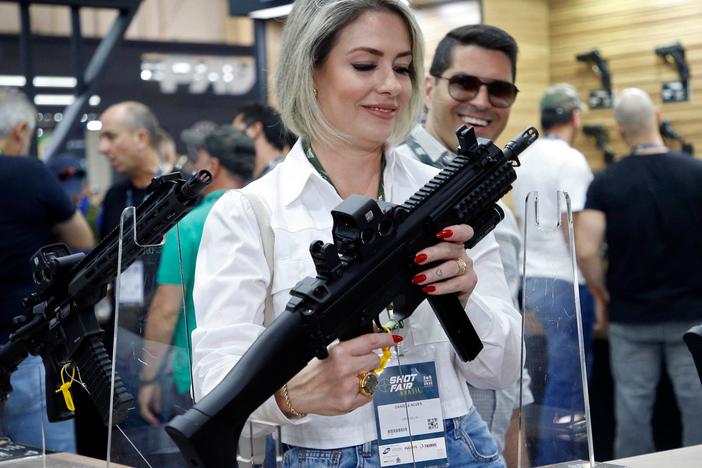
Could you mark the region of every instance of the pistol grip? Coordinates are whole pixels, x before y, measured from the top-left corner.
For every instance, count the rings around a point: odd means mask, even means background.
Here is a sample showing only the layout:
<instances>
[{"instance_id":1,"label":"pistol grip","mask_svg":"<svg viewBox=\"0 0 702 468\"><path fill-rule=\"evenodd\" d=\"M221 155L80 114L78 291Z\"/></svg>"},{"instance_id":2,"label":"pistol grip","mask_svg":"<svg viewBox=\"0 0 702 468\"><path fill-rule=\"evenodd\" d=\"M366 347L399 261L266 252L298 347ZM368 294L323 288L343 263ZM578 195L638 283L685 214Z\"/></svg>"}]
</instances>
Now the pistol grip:
<instances>
[{"instance_id":1,"label":"pistol grip","mask_svg":"<svg viewBox=\"0 0 702 468\"><path fill-rule=\"evenodd\" d=\"M455 293L446 295L428 296L428 300L436 316L461 360L465 362L473 360L483 348L482 342Z\"/></svg>"}]
</instances>

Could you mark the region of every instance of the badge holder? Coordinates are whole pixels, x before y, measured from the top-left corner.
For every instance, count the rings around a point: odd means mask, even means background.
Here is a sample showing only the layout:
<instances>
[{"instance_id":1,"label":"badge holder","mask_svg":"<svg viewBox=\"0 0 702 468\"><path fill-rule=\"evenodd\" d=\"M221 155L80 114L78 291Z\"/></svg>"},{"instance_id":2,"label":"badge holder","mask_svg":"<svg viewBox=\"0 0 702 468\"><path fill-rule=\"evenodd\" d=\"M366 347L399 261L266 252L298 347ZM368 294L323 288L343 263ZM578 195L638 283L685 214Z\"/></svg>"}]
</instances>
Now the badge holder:
<instances>
[{"instance_id":1,"label":"badge holder","mask_svg":"<svg viewBox=\"0 0 702 468\"><path fill-rule=\"evenodd\" d=\"M389 313L381 313L380 320L391 333L403 336L404 341L384 351L380 367L373 372L377 375L377 383L371 403L376 422L380 467L399 467L448 466L445 432L446 428L440 400L440 391L435 364L432 360L434 344L430 342L424 343L410 353L406 352L404 344L413 341L417 338L410 322L419 318L420 314L429 314L436 327L440 327L425 301L420 307L426 307L424 311L417 310L403 327L394 321Z\"/></svg>"},{"instance_id":2,"label":"badge holder","mask_svg":"<svg viewBox=\"0 0 702 468\"><path fill-rule=\"evenodd\" d=\"M613 467L617 465L595 462L589 404L586 348L591 350L592 328L594 321L594 306L588 305L586 289L578 285L578 270L576 262L572 212L569 194L558 191L552 195L532 192L527 195L523 219L523 233L524 237L522 323L526 368L530 375L534 404L523 405L523 387L520 396L520 420L518 464L520 468L545 466L562 467Z\"/></svg>"},{"instance_id":3,"label":"badge holder","mask_svg":"<svg viewBox=\"0 0 702 468\"><path fill-rule=\"evenodd\" d=\"M139 242L136 230L136 208L127 206L121 216L117 277L113 296L114 320L114 333L112 349L112 381L114 386L115 375L119 376L128 392L134 397L134 403L124 420L115 424L111 415L108 436L107 461L134 467L187 467L186 462L164 429L165 424L178 414L182 414L192 406L190 334L186 331L195 325L189 301L184 301L185 293L183 284L184 272L182 268L179 225L171 229L160 244L144 245ZM169 315L168 306L180 304L171 334L168 338L162 335L164 317ZM158 291L157 274L161 260L167 262L167 274L171 277L163 290ZM145 250L135 260L128 250L135 246ZM160 296L159 307L150 307L157 290ZM158 339L145 339L148 333L150 338L156 335Z\"/></svg>"},{"instance_id":4,"label":"badge holder","mask_svg":"<svg viewBox=\"0 0 702 468\"><path fill-rule=\"evenodd\" d=\"M12 374L10 378L12 389L6 401L0 401L0 410L2 414L2 424L0 428L0 460L10 460L31 457L35 457L46 463L46 438L45 434L49 423L47 417L43 364L38 357L31 356L22 362Z\"/></svg>"}]
</instances>

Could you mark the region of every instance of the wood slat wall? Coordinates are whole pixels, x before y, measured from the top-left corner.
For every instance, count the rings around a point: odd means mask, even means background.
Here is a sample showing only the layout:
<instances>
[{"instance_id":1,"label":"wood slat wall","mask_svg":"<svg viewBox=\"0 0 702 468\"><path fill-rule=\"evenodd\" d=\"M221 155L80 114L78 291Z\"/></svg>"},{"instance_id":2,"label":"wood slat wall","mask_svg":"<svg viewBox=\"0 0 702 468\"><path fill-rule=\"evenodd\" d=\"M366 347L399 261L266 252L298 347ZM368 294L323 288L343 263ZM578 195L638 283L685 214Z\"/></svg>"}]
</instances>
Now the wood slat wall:
<instances>
[{"instance_id":1,"label":"wood slat wall","mask_svg":"<svg viewBox=\"0 0 702 468\"><path fill-rule=\"evenodd\" d=\"M702 97L694 91L702 85L702 19L702 1L693 0L549 0L550 82L567 81L578 87L581 97L586 100L590 90L601 87L599 78L590 69L588 65L575 60L576 54L598 48L608 61L615 91L630 87L638 87L648 92L665 118L669 118L675 129L687 140L694 144L698 154L702 154L702 123L698 120L702 110ZM660 92L662 81L678 80L677 68L667 64L653 52L657 46L668 45L679 41L684 45L691 76L692 97L690 101L679 103L661 103ZM603 124L610 130L610 145L619 156L626 154L627 150L616 133L611 109L599 110L584 112L583 121L587 124ZM593 139L580 136L575 144L587 157L594 171L604 167L601 154L596 148ZM670 146L678 150L679 145L671 141Z\"/></svg>"},{"instance_id":2,"label":"wood slat wall","mask_svg":"<svg viewBox=\"0 0 702 468\"><path fill-rule=\"evenodd\" d=\"M550 50L548 0L483 0L483 22L500 27L509 32L517 41L519 48L516 83L520 92L511 112L509 123L497 143L503 145L510 139L517 135L525 128L531 126L539 127L539 101L542 94L549 84L549 58Z\"/></svg>"}]
</instances>

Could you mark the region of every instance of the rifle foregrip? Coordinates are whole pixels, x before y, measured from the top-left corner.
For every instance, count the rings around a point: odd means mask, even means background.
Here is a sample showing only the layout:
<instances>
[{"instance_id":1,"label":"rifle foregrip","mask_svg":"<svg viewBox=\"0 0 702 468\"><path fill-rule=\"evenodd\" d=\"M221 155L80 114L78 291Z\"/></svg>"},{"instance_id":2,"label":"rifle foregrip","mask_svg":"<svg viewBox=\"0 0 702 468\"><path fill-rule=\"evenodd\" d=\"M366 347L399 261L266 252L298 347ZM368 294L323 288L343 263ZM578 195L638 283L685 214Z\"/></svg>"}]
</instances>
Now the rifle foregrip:
<instances>
[{"instance_id":1,"label":"rifle foregrip","mask_svg":"<svg viewBox=\"0 0 702 468\"><path fill-rule=\"evenodd\" d=\"M80 376L88 391L105 425L109 425L110 408L111 370L112 365L102 342L98 336L89 336L84 339L74 354L74 361L80 372ZM112 413L112 424L116 425L125 420L128 414L128 410L133 407L134 399L126 390L119 376L115 374L114 391L114 407Z\"/></svg>"}]
</instances>

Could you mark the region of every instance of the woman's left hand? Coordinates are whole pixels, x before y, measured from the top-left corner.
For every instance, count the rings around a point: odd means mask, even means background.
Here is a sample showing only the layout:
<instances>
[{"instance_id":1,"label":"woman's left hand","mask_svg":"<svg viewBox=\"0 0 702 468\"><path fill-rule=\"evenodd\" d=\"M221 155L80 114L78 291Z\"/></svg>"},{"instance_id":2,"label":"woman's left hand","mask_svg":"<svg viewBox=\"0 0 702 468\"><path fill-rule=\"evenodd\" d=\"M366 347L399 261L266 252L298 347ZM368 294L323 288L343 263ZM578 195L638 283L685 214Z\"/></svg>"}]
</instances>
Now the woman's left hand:
<instances>
[{"instance_id":1,"label":"woman's left hand","mask_svg":"<svg viewBox=\"0 0 702 468\"><path fill-rule=\"evenodd\" d=\"M433 246L425 248L416 254L415 261L418 265L424 265L439 262L436 266L422 271L413 277L412 282L420 287L429 295L440 295L452 293L457 293L462 306L465 307L469 297L477 283L477 276L473 268L472 259L467 255L464 243L473 237L473 230L470 226L464 224L449 226L437 233L437 237L443 241Z\"/></svg>"}]
</instances>

